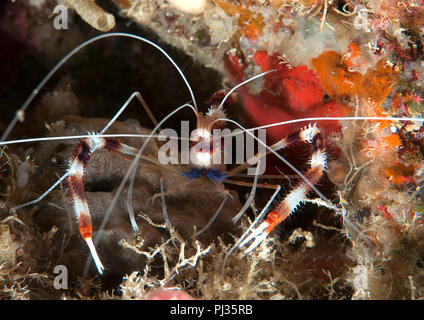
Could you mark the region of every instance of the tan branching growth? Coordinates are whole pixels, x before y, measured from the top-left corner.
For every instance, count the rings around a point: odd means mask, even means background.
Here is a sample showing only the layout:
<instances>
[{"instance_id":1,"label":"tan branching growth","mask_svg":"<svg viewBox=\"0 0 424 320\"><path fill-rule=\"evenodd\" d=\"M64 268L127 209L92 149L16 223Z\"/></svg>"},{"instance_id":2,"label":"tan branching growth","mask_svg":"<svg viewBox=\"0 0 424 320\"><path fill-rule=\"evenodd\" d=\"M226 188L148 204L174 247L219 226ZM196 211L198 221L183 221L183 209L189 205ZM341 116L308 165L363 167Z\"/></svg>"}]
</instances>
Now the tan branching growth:
<instances>
[{"instance_id":1,"label":"tan branching growth","mask_svg":"<svg viewBox=\"0 0 424 320\"><path fill-rule=\"evenodd\" d=\"M11 269L7 267L6 263L3 263L0 267L0 281L2 288L0 291L0 299L24 300L29 299L29 291L25 282L25 279L19 275L15 275Z\"/></svg>"},{"instance_id":2,"label":"tan branching growth","mask_svg":"<svg viewBox=\"0 0 424 320\"><path fill-rule=\"evenodd\" d=\"M162 243L154 248L150 248L146 251L139 250L138 245L132 245L123 239L120 243L120 245L141 255L144 255L147 259L143 274L139 274L139 272L134 272L130 275L124 278L124 282L121 287L123 299L142 299L148 291L148 288L162 288L173 284L170 282L180 273L185 270L195 268L200 258L208 253L212 245L203 250L199 240L193 239L188 241L184 240L172 226L165 224L156 224L146 215L141 216L152 226L166 230L169 234L169 238ZM157 256L161 256L162 264L161 276L155 275L151 268ZM190 241L190 245L186 244ZM190 252L187 255L186 251Z\"/></svg>"},{"instance_id":3,"label":"tan branching growth","mask_svg":"<svg viewBox=\"0 0 424 320\"><path fill-rule=\"evenodd\" d=\"M37 297L38 293L41 296L47 295L49 291L53 288L53 279L44 273L32 272L25 262L18 262L17 256L21 254L22 251L14 240L16 240L16 236L11 234L9 224L11 220L18 224L23 224L23 222L12 216L10 216L0 221L0 300L6 299L15 300L25 300Z\"/></svg>"}]
</instances>

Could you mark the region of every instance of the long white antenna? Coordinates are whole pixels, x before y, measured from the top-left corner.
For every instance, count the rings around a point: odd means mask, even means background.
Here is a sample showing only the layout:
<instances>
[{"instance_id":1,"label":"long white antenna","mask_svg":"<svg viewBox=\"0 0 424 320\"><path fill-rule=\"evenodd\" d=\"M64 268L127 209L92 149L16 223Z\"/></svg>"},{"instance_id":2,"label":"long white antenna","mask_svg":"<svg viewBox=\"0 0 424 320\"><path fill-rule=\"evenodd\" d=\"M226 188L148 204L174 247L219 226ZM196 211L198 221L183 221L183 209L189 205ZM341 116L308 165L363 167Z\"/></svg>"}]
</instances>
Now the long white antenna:
<instances>
[{"instance_id":1,"label":"long white antenna","mask_svg":"<svg viewBox=\"0 0 424 320\"><path fill-rule=\"evenodd\" d=\"M240 87L258 78L262 77L267 74L273 72L278 71L275 69L271 69L273 70L270 70L254 76L238 84L231 89L225 96L221 102L218 108L222 108L225 102L232 93Z\"/></svg>"},{"instance_id":2,"label":"long white antenna","mask_svg":"<svg viewBox=\"0 0 424 320\"><path fill-rule=\"evenodd\" d=\"M53 74L76 53L83 48L96 41L104 38L115 37L124 37L133 38L139 40L148 44L152 46L161 52L172 64L176 69L182 78L186 85L190 93L194 106L197 112L197 104L194 95L193 91L186 78L182 71L173 59L159 46L153 42L144 38L143 37L126 33L107 33L95 37L86 41L78 46L72 50L56 64L46 76L42 80L32 92L30 96L26 100L19 110L16 112L14 117L0 138L0 141L4 141L8 136L18 121L19 119L19 115L23 114L27 108Z\"/></svg>"}]
</instances>

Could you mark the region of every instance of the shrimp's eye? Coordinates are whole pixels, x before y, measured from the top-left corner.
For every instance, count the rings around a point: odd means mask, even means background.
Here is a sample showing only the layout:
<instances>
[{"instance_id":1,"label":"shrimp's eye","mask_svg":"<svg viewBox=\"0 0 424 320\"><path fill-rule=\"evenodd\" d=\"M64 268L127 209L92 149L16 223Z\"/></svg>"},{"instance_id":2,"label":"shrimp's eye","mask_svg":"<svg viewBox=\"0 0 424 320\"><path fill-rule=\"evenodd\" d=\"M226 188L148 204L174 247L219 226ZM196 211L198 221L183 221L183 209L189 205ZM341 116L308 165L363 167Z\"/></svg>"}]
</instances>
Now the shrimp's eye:
<instances>
[{"instance_id":1,"label":"shrimp's eye","mask_svg":"<svg viewBox=\"0 0 424 320\"><path fill-rule=\"evenodd\" d=\"M331 99L330 95L329 94L325 92L323 95L322 100L325 104L326 103L330 101Z\"/></svg>"}]
</instances>

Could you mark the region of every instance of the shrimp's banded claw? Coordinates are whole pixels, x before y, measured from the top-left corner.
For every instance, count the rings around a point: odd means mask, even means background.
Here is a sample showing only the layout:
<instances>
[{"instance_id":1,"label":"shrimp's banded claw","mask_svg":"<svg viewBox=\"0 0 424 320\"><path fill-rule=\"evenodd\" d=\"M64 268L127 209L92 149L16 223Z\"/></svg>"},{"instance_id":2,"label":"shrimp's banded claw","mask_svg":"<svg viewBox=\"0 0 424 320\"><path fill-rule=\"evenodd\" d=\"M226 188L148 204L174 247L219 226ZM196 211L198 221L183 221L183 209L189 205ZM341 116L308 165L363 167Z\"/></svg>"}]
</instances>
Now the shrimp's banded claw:
<instances>
[{"instance_id":1,"label":"shrimp's banded claw","mask_svg":"<svg viewBox=\"0 0 424 320\"><path fill-rule=\"evenodd\" d=\"M268 235L270 231L268 231L269 224L265 221L264 222L260 224L257 228L255 228L249 236L240 243L240 247L242 247L252 240L255 239L251 244L245 251L246 254L250 252L256 248Z\"/></svg>"},{"instance_id":2,"label":"shrimp's banded claw","mask_svg":"<svg viewBox=\"0 0 424 320\"><path fill-rule=\"evenodd\" d=\"M262 222L259 226L252 230L252 233L248 236L240 243L240 247L245 245L252 240L255 239L251 244L245 251L245 253L249 253L262 243L262 242L280 222L282 222L287 215L282 214L272 211L268 215L264 222Z\"/></svg>"},{"instance_id":3,"label":"shrimp's banded claw","mask_svg":"<svg viewBox=\"0 0 424 320\"><path fill-rule=\"evenodd\" d=\"M301 130L293 133L287 139L292 143L302 141L311 144L312 155L309 162L310 168L304 173L305 179L298 182L290 193L275 208L259 226L251 230L251 233L246 237L248 230L241 238L247 237L240 243L240 248L254 239L250 246L244 252L249 253L259 245L268 235L274 228L296 210L300 203L302 203L314 186L321 178L326 168L327 158L323 142L319 128L315 124L307 126Z\"/></svg>"},{"instance_id":4,"label":"shrimp's banded claw","mask_svg":"<svg viewBox=\"0 0 424 320\"><path fill-rule=\"evenodd\" d=\"M99 257L96 249L92 239L93 230L92 227L92 223L91 218L89 214L84 212L80 212L78 216L78 220L79 228L81 236L86 243L90 251L90 253L94 261L99 274L103 274L104 268L104 267Z\"/></svg>"}]
</instances>

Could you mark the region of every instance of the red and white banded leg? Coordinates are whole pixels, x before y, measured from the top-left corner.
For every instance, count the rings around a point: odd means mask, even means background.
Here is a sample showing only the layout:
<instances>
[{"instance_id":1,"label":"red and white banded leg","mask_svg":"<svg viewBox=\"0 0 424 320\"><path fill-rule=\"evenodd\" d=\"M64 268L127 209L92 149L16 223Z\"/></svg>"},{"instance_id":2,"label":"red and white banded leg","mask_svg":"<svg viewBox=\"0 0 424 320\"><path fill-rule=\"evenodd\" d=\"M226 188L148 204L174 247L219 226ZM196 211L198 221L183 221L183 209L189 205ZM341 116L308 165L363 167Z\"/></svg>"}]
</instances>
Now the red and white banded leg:
<instances>
[{"instance_id":1,"label":"red and white banded leg","mask_svg":"<svg viewBox=\"0 0 424 320\"><path fill-rule=\"evenodd\" d=\"M251 244L245 251L246 254L256 248L268 235L274 228L296 210L298 206L306 197L311 190L311 185L315 185L319 181L326 169L327 159L320 130L315 125L310 125L299 131L297 131L282 140L287 145L301 141L311 144L312 154L310 162L310 169L304 175L311 184L303 180L299 181L283 201L281 201L275 209L269 213L265 220L257 227L240 243L240 247L244 246L252 240L254 240Z\"/></svg>"},{"instance_id":2,"label":"red and white banded leg","mask_svg":"<svg viewBox=\"0 0 424 320\"><path fill-rule=\"evenodd\" d=\"M73 157L70 164L67 175L67 180L72 198L74 211L78 222L81 236L87 244L96 266L99 273L103 273L104 267L98 255L92 239L92 234L93 232L91 218L85 190L84 177L84 171L92 153L99 149L103 149L114 152L120 152L126 154L133 155L137 153L137 149L131 147L121 143L116 139L99 137L93 133L92 137L81 140L75 148L73 153Z\"/></svg>"}]
</instances>

